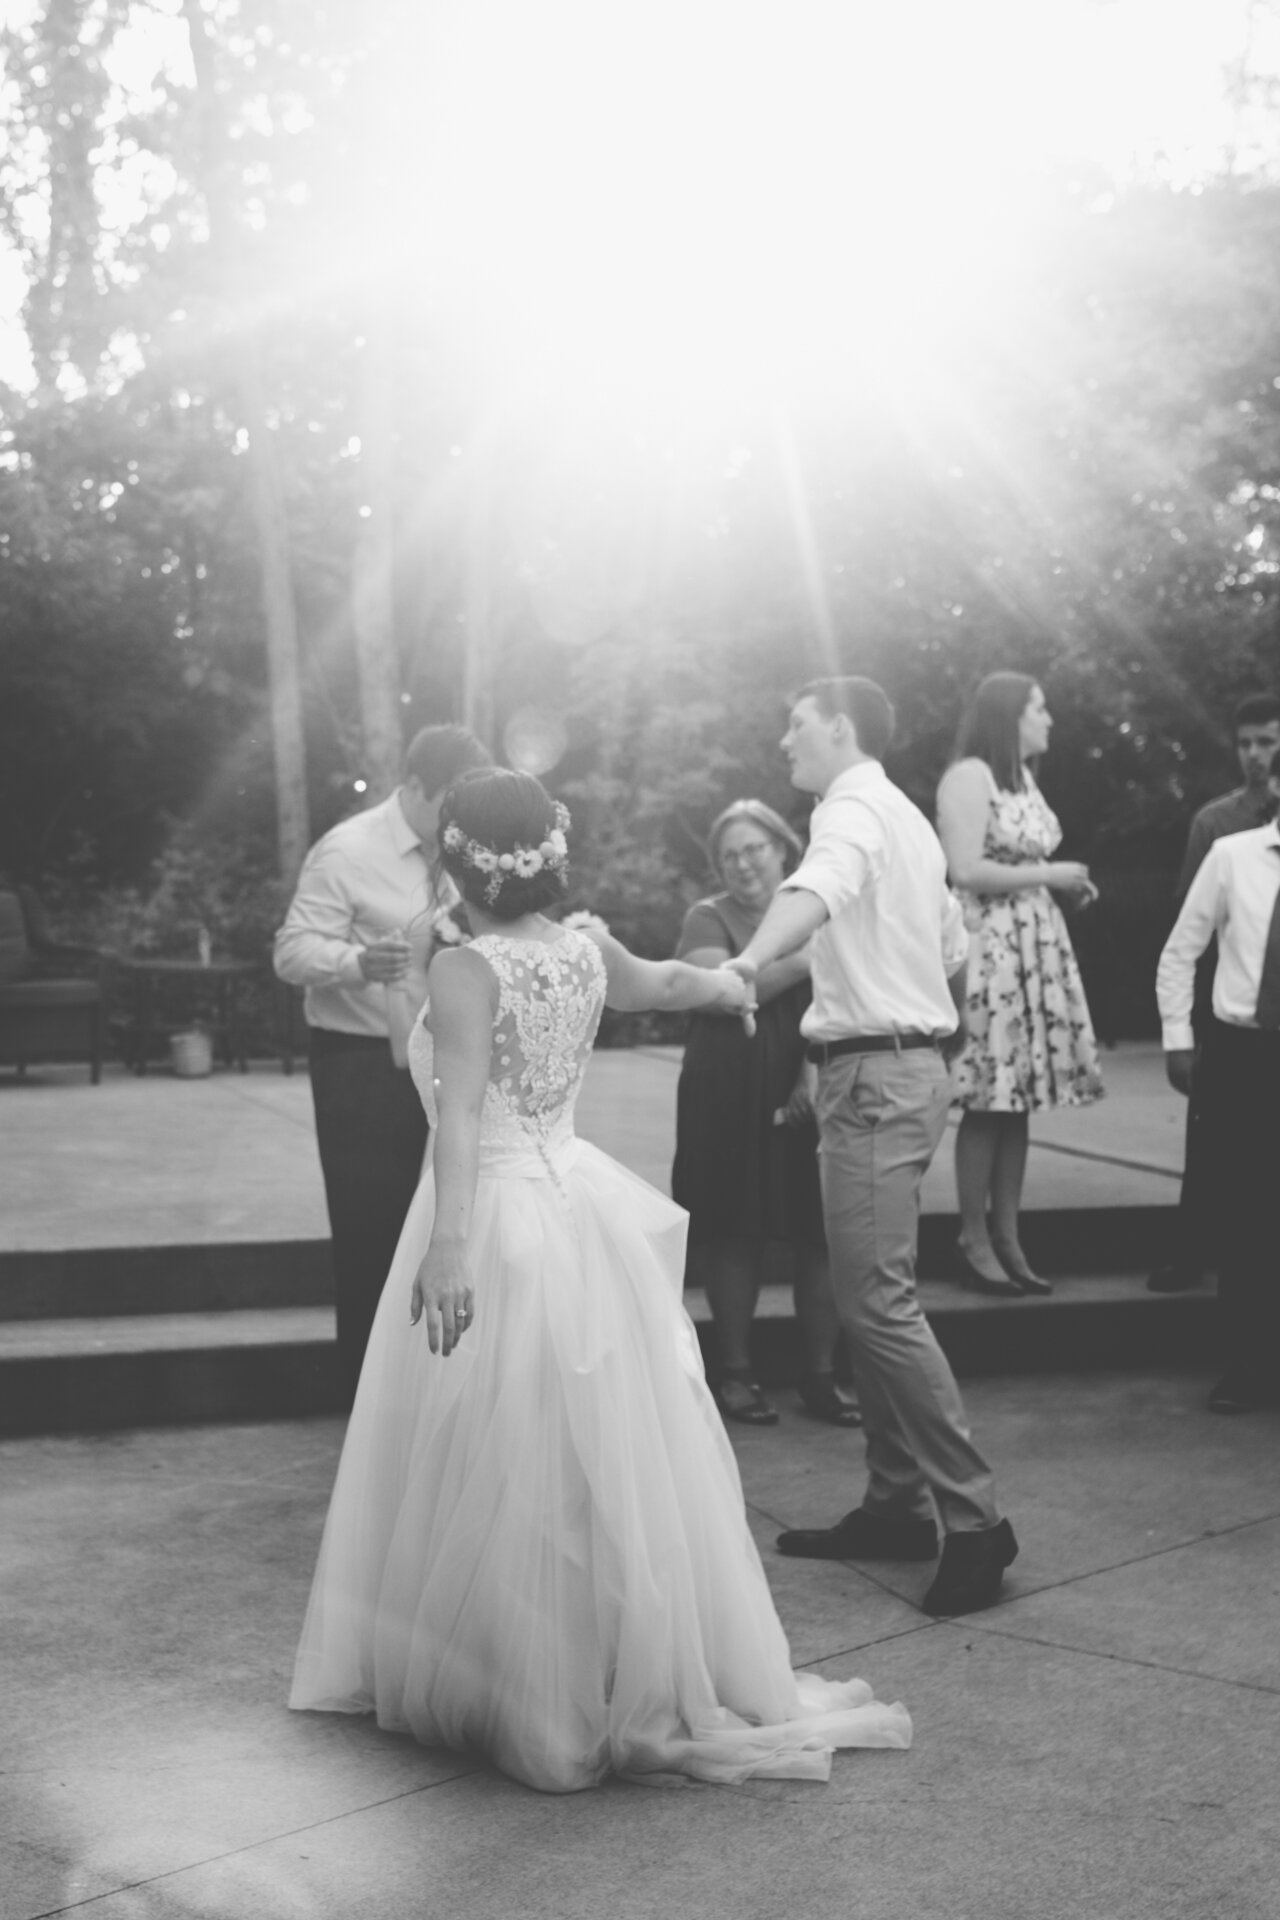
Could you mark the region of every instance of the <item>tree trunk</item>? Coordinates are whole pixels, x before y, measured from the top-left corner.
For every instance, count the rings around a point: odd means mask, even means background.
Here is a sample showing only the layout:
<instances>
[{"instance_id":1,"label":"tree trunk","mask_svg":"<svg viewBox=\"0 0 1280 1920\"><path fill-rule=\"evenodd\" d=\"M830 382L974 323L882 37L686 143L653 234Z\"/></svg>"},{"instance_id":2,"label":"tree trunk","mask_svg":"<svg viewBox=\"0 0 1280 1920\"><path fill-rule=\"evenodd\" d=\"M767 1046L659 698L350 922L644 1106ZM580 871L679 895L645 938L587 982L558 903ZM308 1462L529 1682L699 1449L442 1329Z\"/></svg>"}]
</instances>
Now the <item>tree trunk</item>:
<instances>
[{"instance_id":1,"label":"tree trunk","mask_svg":"<svg viewBox=\"0 0 1280 1920\"><path fill-rule=\"evenodd\" d=\"M282 483L270 428L258 340L249 334L237 355L242 422L247 432L251 507L260 563L260 591L267 658L276 789L277 858L281 876L291 887L306 855L310 838L297 614ZM244 283L236 210L230 180L226 133L217 93L216 51L213 24L196 0L183 0L202 124L203 185L209 221L210 247L217 263L214 277L229 307L251 310Z\"/></svg>"},{"instance_id":2,"label":"tree trunk","mask_svg":"<svg viewBox=\"0 0 1280 1920\"><path fill-rule=\"evenodd\" d=\"M360 395L362 515L354 559L352 585L353 617L364 752L364 772L374 798L384 798L400 778L402 754L400 694L401 675L395 636L394 601L394 360L390 330L381 314L367 330L361 365Z\"/></svg>"},{"instance_id":3,"label":"tree trunk","mask_svg":"<svg viewBox=\"0 0 1280 1920\"><path fill-rule=\"evenodd\" d=\"M493 734L495 721L493 680L494 676L493 511L490 483L490 451L487 434L483 431L476 432L469 454L466 506L464 627L463 632L463 722L492 750L496 750Z\"/></svg>"},{"instance_id":4,"label":"tree trunk","mask_svg":"<svg viewBox=\"0 0 1280 1920\"><path fill-rule=\"evenodd\" d=\"M283 490L276 453L267 421L257 344L249 343L243 358L241 386L249 438L247 455L253 518L259 551L261 600L267 656L272 740L276 777L277 858L281 876L292 888L307 852L310 840L298 629Z\"/></svg>"}]
</instances>

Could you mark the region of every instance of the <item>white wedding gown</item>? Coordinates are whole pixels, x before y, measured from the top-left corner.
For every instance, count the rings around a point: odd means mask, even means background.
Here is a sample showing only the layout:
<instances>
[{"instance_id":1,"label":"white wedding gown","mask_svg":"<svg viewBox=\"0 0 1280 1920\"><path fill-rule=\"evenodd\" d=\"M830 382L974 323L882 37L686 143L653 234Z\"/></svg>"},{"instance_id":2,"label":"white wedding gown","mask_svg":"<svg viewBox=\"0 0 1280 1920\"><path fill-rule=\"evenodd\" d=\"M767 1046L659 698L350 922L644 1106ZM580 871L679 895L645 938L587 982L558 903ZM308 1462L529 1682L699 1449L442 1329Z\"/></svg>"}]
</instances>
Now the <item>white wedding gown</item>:
<instances>
[{"instance_id":1,"label":"white wedding gown","mask_svg":"<svg viewBox=\"0 0 1280 1920\"><path fill-rule=\"evenodd\" d=\"M905 1708L875 1702L866 1683L796 1675L745 1515L737 1464L704 1379L695 1332L681 1305L686 1214L573 1132L573 1112L604 1001L604 960L590 937L565 930L551 946L487 934L472 943L495 973L498 995L469 1255L476 1318L450 1358L431 1355L423 1326L409 1326L410 1288L430 1235L436 1190L429 1166L413 1201L377 1312L330 1507L289 1698L293 1708L376 1713L380 1726L485 1756L505 1772L542 1790L587 1788L611 1772L648 1779L682 1774L725 1783L763 1775L827 1779L835 1747L908 1747L912 1728ZM431 1037L419 1020L410 1045L410 1070L431 1113Z\"/></svg>"}]
</instances>

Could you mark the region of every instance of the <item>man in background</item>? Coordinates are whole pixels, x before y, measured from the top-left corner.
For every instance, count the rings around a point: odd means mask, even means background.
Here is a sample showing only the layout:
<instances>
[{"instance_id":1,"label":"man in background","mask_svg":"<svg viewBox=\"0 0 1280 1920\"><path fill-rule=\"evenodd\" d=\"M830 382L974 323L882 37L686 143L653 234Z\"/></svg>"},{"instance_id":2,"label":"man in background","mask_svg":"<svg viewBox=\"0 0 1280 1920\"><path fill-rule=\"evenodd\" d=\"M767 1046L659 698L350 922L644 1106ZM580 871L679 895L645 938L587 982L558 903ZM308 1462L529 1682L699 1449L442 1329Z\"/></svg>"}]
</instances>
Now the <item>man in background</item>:
<instances>
[{"instance_id":1,"label":"man in background","mask_svg":"<svg viewBox=\"0 0 1280 1920\"><path fill-rule=\"evenodd\" d=\"M1240 702L1234 714L1235 746L1244 784L1205 804L1193 817L1174 898L1180 910L1209 850L1219 838L1260 827L1271 818L1275 806L1269 782L1270 764L1280 744L1280 696L1254 693ZM1152 1271L1147 1288L1158 1293L1180 1292L1196 1286L1215 1259L1206 1228L1207 1187L1203 1114L1194 1083L1188 1099L1183 1177L1175 1233L1174 1260ZM1200 1044L1211 1017L1216 950L1211 940L1197 968L1192 1023L1195 1046Z\"/></svg>"},{"instance_id":2,"label":"man in background","mask_svg":"<svg viewBox=\"0 0 1280 1920\"><path fill-rule=\"evenodd\" d=\"M1275 1250L1276 1141L1280 1134L1280 832L1273 823L1217 838L1198 869L1161 957L1156 982L1168 1077L1174 1088L1200 1102L1201 1148L1217 1262L1225 1371L1208 1398L1211 1412L1233 1414L1280 1402L1280 1279ZM1192 1015L1196 962L1216 936L1218 952L1211 1007L1195 1045ZM1271 758L1271 797L1280 801L1280 756Z\"/></svg>"},{"instance_id":3,"label":"man in background","mask_svg":"<svg viewBox=\"0 0 1280 1920\"><path fill-rule=\"evenodd\" d=\"M423 926L440 906L433 877L436 827L442 793L463 771L492 762L480 740L460 725L423 728L407 749L401 784L388 799L339 823L310 850L274 950L275 971L283 981L305 988L313 1101L333 1246L339 1357L346 1392L353 1396L378 1300L422 1168L428 1124L410 1075L394 1066L388 1036L387 989L406 978L412 952L404 931L415 921Z\"/></svg>"}]
</instances>

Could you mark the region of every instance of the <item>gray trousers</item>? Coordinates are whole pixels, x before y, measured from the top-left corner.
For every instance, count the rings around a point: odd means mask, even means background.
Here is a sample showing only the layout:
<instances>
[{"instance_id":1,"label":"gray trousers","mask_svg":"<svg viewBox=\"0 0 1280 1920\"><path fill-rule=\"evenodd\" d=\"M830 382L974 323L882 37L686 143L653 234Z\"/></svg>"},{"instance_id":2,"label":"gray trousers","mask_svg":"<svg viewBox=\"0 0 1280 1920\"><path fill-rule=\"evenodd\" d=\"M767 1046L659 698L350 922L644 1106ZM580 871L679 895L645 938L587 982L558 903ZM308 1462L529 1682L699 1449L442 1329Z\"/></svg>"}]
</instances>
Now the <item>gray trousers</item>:
<instances>
[{"instance_id":1,"label":"gray trousers","mask_svg":"<svg viewBox=\"0 0 1280 1920\"><path fill-rule=\"evenodd\" d=\"M934 1518L934 1502L945 1531L980 1530L998 1522L992 1473L971 1440L966 1415L953 1374L918 1304L915 1268L921 1182L946 1127L950 1077L936 1050L845 1055L820 1070L817 1103L823 1202L835 1296L863 1415L869 1481L862 1505L870 1512L901 1519Z\"/></svg>"}]
</instances>

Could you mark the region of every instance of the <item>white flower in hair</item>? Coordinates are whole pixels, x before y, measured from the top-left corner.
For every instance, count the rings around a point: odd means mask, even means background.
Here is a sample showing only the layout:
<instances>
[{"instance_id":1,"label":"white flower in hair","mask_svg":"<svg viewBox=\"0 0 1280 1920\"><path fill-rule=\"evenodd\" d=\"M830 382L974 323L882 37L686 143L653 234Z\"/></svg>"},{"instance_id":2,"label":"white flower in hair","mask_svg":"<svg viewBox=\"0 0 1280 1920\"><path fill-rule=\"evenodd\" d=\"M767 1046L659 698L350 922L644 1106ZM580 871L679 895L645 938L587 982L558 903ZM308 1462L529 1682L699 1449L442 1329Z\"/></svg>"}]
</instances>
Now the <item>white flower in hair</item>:
<instances>
[{"instance_id":1,"label":"white flower in hair","mask_svg":"<svg viewBox=\"0 0 1280 1920\"><path fill-rule=\"evenodd\" d=\"M467 835L457 821L450 821L441 834L443 848L488 877L484 891L485 898L491 905L498 899L505 875L511 874L523 880L533 879L547 867L557 872L565 866L568 857L567 834L570 818L567 808L559 801L554 803L554 825L538 846L517 845L501 852Z\"/></svg>"}]
</instances>

